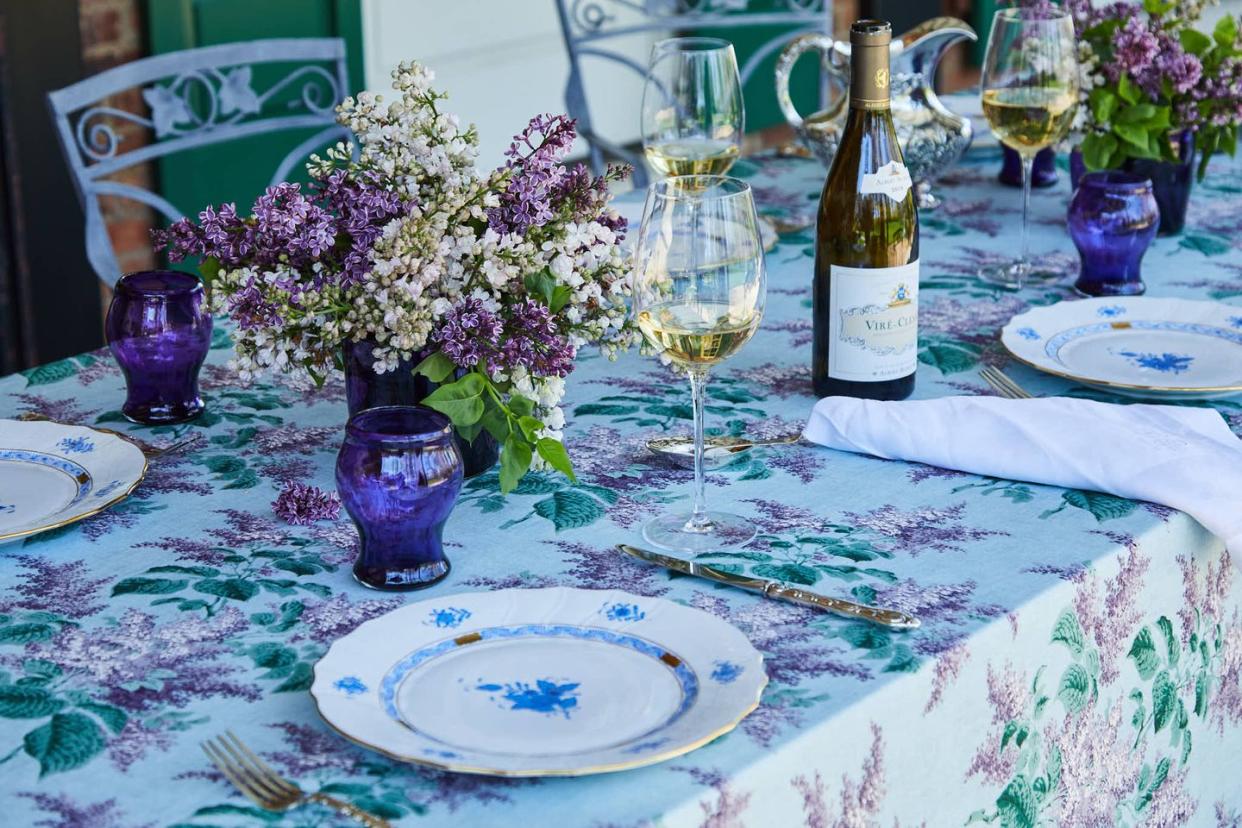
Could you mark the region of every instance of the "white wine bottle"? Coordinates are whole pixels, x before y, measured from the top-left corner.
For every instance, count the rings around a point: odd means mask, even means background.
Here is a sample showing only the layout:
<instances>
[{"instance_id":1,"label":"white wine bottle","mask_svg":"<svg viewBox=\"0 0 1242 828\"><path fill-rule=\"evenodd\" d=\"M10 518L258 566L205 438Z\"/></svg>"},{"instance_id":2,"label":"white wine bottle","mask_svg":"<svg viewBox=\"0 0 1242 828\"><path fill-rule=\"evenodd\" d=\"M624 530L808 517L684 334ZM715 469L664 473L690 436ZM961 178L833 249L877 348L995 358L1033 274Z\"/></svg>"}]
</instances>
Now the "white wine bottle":
<instances>
[{"instance_id":1,"label":"white wine bottle","mask_svg":"<svg viewBox=\"0 0 1242 828\"><path fill-rule=\"evenodd\" d=\"M814 280L812 377L815 391L820 396L840 395L885 400L905 399L913 392L917 361L918 281L918 220L910 174L903 161L890 110L889 88L891 25L885 21L861 20L851 26L851 80L848 118L822 193L818 213Z\"/></svg>"}]
</instances>

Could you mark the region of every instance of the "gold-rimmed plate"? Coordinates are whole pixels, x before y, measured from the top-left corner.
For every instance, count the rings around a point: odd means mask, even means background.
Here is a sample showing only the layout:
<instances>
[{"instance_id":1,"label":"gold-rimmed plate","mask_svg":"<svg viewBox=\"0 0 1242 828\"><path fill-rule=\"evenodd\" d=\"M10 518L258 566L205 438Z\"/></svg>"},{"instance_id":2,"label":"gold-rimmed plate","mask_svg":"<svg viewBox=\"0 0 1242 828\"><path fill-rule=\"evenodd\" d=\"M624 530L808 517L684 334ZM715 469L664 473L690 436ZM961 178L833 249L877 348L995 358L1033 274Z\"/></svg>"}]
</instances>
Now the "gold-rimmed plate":
<instances>
[{"instance_id":1,"label":"gold-rimmed plate","mask_svg":"<svg viewBox=\"0 0 1242 828\"><path fill-rule=\"evenodd\" d=\"M315 667L312 694L322 717L342 736L392 758L458 772L502 776L578 776L641 767L684 754L731 730L756 707L767 680L761 655L737 629L715 616L664 600L614 591L555 588L459 594L408 605L364 624L335 643Z\"/></svg>"},{"instance_id":2,"label":"gold-rimmed plate","mask_svg":"<svg viewBox=\"0 0 1242 828\"><path fill-rule=\"evenodd\" d=\"M1152 297L1114 297L1068 301L1029 310L1011 319L1001 332L1001 343L1017 360L1047 373L1126 396L1179 400L1224 398L1242 393L1242 308L1214 302Z\"/></svg>"},{"instance_id":3,"label":"gold-rimmed plate","mask_svg":"<svg viewBox=\"0 0 1242 828\"><path fill-rule=\"evenodd\" d=\"M98 513L121 501L133 491L147 473L147 459L138 446L113 432L49 421L0 420L0 542L17 539L64 526Z\"/></svg>"}]
</instances>

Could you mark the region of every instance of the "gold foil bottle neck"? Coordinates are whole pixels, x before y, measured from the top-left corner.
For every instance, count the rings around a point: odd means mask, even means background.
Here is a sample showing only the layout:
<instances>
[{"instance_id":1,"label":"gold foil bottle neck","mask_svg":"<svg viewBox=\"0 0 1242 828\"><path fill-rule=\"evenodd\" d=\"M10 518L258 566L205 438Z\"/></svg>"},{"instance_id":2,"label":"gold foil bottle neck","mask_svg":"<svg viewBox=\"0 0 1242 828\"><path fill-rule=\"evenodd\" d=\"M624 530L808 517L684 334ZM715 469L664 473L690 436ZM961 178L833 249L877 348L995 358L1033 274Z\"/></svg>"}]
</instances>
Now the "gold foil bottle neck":
<instances>
[{"instance_id":1,"label":"gold foil bottle neck","mask_svg":"<svg viewBox=\"0 0 1242 828\"><path fill-rule=\"evenodd\" d=\"M892 38L891 26L887 21L873 20L861 20L854 23L850 31L851 53L851 69L850 108L873 110L890 108L890 46Z\"/></svg>"}]
</instances>

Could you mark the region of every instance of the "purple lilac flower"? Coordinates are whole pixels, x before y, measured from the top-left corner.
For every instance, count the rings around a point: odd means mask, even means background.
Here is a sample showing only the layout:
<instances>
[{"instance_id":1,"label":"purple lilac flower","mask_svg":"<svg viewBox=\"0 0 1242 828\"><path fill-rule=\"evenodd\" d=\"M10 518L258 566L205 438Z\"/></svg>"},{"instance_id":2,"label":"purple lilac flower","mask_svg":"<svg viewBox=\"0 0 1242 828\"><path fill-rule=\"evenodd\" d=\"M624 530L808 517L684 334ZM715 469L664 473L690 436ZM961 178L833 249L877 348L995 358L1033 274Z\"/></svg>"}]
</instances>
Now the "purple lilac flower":
<instances>
[{"instance_id":1,"label":"purple lilac flower","mask_svg":"<svg viewBox=\"0 0 1242 828\"><path fill-rule=\"evenodd\" d=\"M553 198L569 173L559 162L569 150L576 136L575 121L567 116L540 115L531 119L527 127L515 137L505 155L509 159L504 168L514 172L500 198L500 204L488 211L489 226L498 233L524 234L529 227L543 225L553 218Z\"/></svg>"},{"instance_id":2,"label":"purple lilac flower","mask_svg":"<svg viewBox=\"0 0 1242 828\"><path fill-rule=\"evenodd\" d=\"M338 494L334 492L327 492L315 486L295 482L287 485L272 505L274 512L288 523L295 525L309 525L320 520L336 520L339 516L341 502Z\"/></svg>"},{"instance_id":3,"label":"purple lilac flower","mask_svg":"<svg viewBox=\"0 0 1242 828\"><path fill-rule=\"evenodd\" d=\"M525 366L533 375L548 377L552 376L565 377L573 370L575 350L567 338L560 335L555 321L548 307L532 299L527 299L511 307L510 317L506 324L507 338L500 350L500 358L503 365L510 369L519 365Z\"/></svg>"},{"instance_id":4,"label":"purple lilac flower","mask_svg":"<svg viewBox=\"0 0 1242 828\"><path fill-rule=\"evenodd\" d=\"M469 368L481 364L487 369L497 358L499 341L504 331L503 325L498 316L485 308L481 300L468 298L446 311L438 329L431 334L431 341L458 366Z\"/></svg>"},{"instance_id":5,"label":"purple lilac flower","mask_svg":"<svg viewBox=\"0 0 1242 828\"><path fill-rule=\"evenodd\" d=\"M1114 60L1105 64L1105 70L1111 80L1116 82L1120 75L1124 73L1136 77L1144 74L1160 52L1161 45L1145 19L1137 15L1131 15L1114 34Z\"/></svg>"},{"instance_id":6,"label":"purple lilac flower","mask_svg":"<svg viewBox=\"0 0 1242 828\"><path fill-rule=\"evenodd\" d=\"M341 263L342 283L347 284L359 281L370 269L370 251L374 242L381 234L385 225L395 218L406 214L415 202L402 198L399 193L386 187L381 177L373 171L361 171L351 177L346 170L337 169L315 184L317 195L327 209L338 217L339 226L350 239L349 248Z\"/></svg>"}]
</instances>

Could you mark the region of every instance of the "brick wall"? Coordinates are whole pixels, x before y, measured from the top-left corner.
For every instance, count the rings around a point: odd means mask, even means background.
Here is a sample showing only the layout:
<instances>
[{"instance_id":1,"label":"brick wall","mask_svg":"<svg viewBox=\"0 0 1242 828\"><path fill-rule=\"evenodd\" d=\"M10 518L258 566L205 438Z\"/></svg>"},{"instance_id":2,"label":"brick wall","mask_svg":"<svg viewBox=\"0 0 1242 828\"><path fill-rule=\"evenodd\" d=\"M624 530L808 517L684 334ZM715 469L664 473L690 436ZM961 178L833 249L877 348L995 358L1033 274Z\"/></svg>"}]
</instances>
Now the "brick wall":
<instances>
[{"instance_id":1,"label":"brick wall","mask_svg":"<svg viewBox=\"0 0 1242 828\"><path fill-rule=\"evenodd\" d=\"M88 76L147 55L146 26L142 14L143 0L79 0L79 17L84 75ZM122 272L153 268L157 264L149 242L149 232L156 218L151 208L127 199L104 197L101 202L106 222ZM113 176L114 180L147 189L155 189L156 170L152 163L129 168ZM148 143L151 138L149 131L127 121L116 119L111 123L122 138L122 148L126 150ZM140 90L133 89L107 100L107 105L131 112L147 114Z\"/></svg>"}]
</instances>

